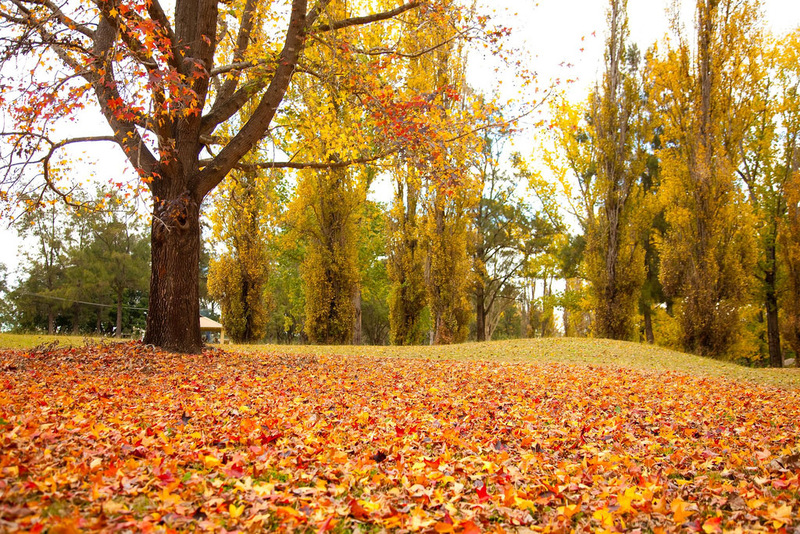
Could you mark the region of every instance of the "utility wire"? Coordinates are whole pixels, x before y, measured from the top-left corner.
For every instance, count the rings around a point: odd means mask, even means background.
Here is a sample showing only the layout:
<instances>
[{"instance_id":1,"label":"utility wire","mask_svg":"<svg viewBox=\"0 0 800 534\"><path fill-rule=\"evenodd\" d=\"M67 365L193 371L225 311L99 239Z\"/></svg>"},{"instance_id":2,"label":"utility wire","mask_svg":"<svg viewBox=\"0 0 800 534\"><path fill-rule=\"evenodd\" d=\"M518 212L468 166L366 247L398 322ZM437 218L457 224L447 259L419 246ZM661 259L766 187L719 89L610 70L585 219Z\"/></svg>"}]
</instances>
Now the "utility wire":
<instances>
[{"instance_id":1,"label":"utility wire","mask_svg":"<svg viewBox=\"0 0 800 534\"><path fill-rule=\"evenodd\" d=\"M96 303L84 301L69 299L53 296L39 294L26 292L20 292L21 295L31 296L45 299L49 299L56 300L73 303L82 304L100 307L112 308L116 308L117 306L112 304L108 304ZM148 308L137 307L124 305L121 307L128 309L137 310L148 311Z\"/></svg>"}]
</instances>

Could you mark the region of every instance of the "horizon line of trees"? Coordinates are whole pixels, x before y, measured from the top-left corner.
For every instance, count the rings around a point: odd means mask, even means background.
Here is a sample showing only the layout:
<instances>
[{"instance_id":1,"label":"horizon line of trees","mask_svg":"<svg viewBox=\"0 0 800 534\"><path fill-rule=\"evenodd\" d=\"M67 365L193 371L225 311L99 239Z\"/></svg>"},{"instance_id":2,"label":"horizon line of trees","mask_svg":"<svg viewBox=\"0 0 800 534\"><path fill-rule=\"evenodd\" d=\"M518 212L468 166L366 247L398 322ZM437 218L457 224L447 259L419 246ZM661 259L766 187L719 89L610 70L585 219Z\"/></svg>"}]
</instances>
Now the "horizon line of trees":
<instances>
[{"instance_id":1,"label":"horizon line of trees","mask_svg":"<svg viewBox=\"0 0 800 534\"><path fill-rule=\"evenodd\" d=\"M763 29L760 0L697 0L694 33L675 27L671 36L643 53L629 42L626 0L609 0L604 74L582 103L552 97L549 127L537 132L542 147L532 157L507 153L505 141L516 132L503 107L472 90L465 81L466 49L446 1L436 11L408 10L390 34L398 49L426 51L371 64L376 80L342 75L352 66L350 30L329 34L305 55L311 74L290 84L268 139L260 140L210 195L205 207L209 230L205 260L200 262L201 293L207 289L207 304L218 305L229 336L237 341L422 344L559 334L555 313L561 308L563 334L646 341L705 355L777 366L800 351L800 164L796 145L800 128L800 28L779 39ZM89 222L69 224L70 229L30 260L26 282L61 299L59 281L85 251L98 249L99 230L81 230L103 217L85 216ZM121 332L125 298L147 298L134 282L101 282L112 274L93 274L110 305L116 306L116 330ZM245 104L232 111L232 122L217 132L222 139L253 118L260 108ZM28 327L55 329L54 304L26 314ZM390 182L393 199L385 206L368 199L380 179ZM386 27L365 25L356 31L364 42L386 41ZM55 235L57 210L41 208L30 215ZM263 164L275 151L325 163Z\"/></svg>"},{"instance_id":2,"label":"horizon line of trees","mask_svg":"<svg viewBox=\"0 0 800 534\"><path fill-rule=\"evenodd\" d=\"M3 308L0 312L0 325L19 331L36 331L51 334L99 334L120 337L143 332L146 317L149 262L149 240L139 217L112 188L99 188L93 199L83 199L82 206L64 214L54 202L15 221L17 230L27 245L22 252L21 271L15 287L9 287L5 265L2 270Z\"/></svg>"}]
</instances>

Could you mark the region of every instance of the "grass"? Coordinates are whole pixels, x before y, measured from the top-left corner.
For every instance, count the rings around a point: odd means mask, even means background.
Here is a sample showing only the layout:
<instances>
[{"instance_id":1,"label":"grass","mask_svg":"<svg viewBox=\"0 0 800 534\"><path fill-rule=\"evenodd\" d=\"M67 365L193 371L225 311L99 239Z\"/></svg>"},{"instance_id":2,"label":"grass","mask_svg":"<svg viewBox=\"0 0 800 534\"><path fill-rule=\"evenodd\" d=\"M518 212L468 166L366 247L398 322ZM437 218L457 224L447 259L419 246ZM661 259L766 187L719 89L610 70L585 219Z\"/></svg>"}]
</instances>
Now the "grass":
<instances>
[{"instance_id":1,"label":"grass","mask_svg":"<svg viewBox=\"0 0 800 534\"><path fill-rule=\"evenodd\" d=\"M415 358L538 363L544 364L553 362L580 365L597 365L665 372L675 372L717 378L748 381L787 388L800 388L800 369L792 368L778 369L745 367L734 363L684 353L660 347L631 342L586 338L537 338L482 342L473 342L447 346L421 346L405 347L385 346L229 345L225 349L243 352L272 352L302 354L326 354L359 355L404 358Z\"/></svg>"},{"instance_id":2,"label":"grass","mask_svg":"<svg viewBox=\"0 0 800 534\"><path fill-rule=\"evenodd\" d=\"M256 345L224 345L225 350L252 353L328 354L339 355L358 355L401 358L446 359L473 361L488 361L546 363L554 362L581 365L600 365L641 370L666 371L716 378L747 381L793 389L800 388L800 369L794 368L778 369L745 367L734 363L679 352L659 347L630 342L585 338L537 338L462 344L445 346L418 346L406 347L384 346L349 346L283 345L266 344ZM21 349L31 348L56 341L63 345L82 346L87 340L113 342L112 338L89 338L78 336L51 336L35 334L4 334L0 335L0 348Z\"/></svg>"},{"instance_id":3,"label":"grass","mask_svg":"<svg viewBox=\"0 0 800 534\"><path fill-rule=\"evenodd\" d=\"M61 345L72 346L83 346L87 340L99 341L101 340L112 341L112 338L90 337L84 336L62 335L30 334L20 334L0 333L0 348L9 349L28 349L43 345L47 345L56 341Z\"/></svg>"}]
</instances>

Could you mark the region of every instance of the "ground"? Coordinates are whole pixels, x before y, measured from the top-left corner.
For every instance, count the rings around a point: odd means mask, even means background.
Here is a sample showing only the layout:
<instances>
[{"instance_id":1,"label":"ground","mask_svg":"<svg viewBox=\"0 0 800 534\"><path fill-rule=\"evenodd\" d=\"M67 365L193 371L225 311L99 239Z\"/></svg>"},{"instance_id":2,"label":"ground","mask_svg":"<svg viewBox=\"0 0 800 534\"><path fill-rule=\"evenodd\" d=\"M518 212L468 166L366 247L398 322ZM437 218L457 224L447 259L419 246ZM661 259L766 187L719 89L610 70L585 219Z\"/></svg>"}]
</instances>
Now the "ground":
<instances>
[{"instance_id":1,"label":"ground","mask_svg":"<svg viewBox=\"0 0 800 534\"><path fill-rule=\"evenodd\" d=\"M166 354L136 343L24 348L31 341L0 335L0 344L18 348L0 352L0 531L68 532L96 529L136 531L258 531L269 529L330 532L398 530L437 532L523 531L759 531L798 532L800 511L800 389L796 370L753 370L636 344L585 340L529 340L435 348L234 347L232 351L209 350L200 356Z\"/></svg>"}]
</instances>

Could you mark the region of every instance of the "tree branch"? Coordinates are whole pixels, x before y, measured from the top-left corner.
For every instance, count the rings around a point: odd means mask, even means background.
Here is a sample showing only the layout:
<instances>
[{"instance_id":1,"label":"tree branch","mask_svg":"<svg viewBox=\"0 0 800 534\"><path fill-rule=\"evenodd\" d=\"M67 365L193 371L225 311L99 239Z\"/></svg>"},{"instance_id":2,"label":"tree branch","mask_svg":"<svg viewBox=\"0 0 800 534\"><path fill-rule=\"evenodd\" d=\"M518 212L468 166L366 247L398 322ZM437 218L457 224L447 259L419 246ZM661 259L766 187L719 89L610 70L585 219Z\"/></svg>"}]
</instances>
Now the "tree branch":
<instances>
[{"instance_id":1,"label":"tree branch","mask_svg":"<svg viewBox=\"0 0 800 534\"><path fill-rule=\"evenodd\" d=\"M43 0L42 2L64 26L71 28L92 39L94 39L94 31L91 30L84 25L78 23L64 14L62 10L59 7L49 0Z\"/></svg>"},{"instance_id":2,"label":"tree branch","mask_svg":"<svg viewBox=\"0 0 800 534\"><path fill-rule=\"evenodd\" d=\"M377 161L398 152L400 148L394 148L372 156L366 156L343 161L334 161L325 163L317 162L296 162L292 161L280 162L275 162L237 163L233 168L244 171L252 171L262 169L275 169L279 168L296 169L300 170L305 169L339 169L354 165L370 163ZM210 164L213 160L201 160L200 165Z\"/></svg>"},{"instance_id":3,"label":"tree branch","mask_svg":"<svg viewBox=\"0 0 800 534\"><path fill-rule=\"evenodd\" d=\"M275 73L258 105L243 127L208 165L199 174L196 193L200 199L220 183L227 174L239 161L264 135L286 93L299 58L305 43L305 37L307 0L293 0L289 23L283 48L281 52ZM210 130L201 129L201 133L210 133Z\"/></svg>"},{"instance_id":4,"label":"tree branch","mask_svg":"<svg viewBox=\"0 0 800 534\"><path fill-rule=\"evenodd\" d=\"M168 58L168 62L172 67L177 69L179 66L179 52L174 31L159 1L160 0L150 0L148 3L148 13L152 19L158 23L165 34L170 43L172 52L171 57Z\"/></svg>"},{"instance_id":5,"label":"tree branch","mask_svg":"<svg viewBox=\"0 0 800 534\"><path fill-rule=\"evenodd\" d=\"M310 29L309 33L318 33L338 30L348 27L359 25L363 25L390 19L409 10L413 9L421 5L421 1L412 1L392 10L359 17L355 17L333 22L329 24L323 24Z\"/></svg>"},{"instance_id":6,"label":"tree branch","mask_svg":"<svg viewBox=\"0 0 800 534\"><path fill-rule=\"evenodd\" d=\"M242 61L249 44L255 17L256 0L246 0L245 6L241 16L240 25L237 37L236 46L233 56L233 64L248 63ZM224 82L215 101L215 108L217 102L225 102L234 94L239 82L239 73L234 73L236 74ZM215 72L219 69L213 69L209 75L213 76L217 75L221 72L228 72L235 69L230 69L225 71Z\"/></svg>"}]
</instances>

